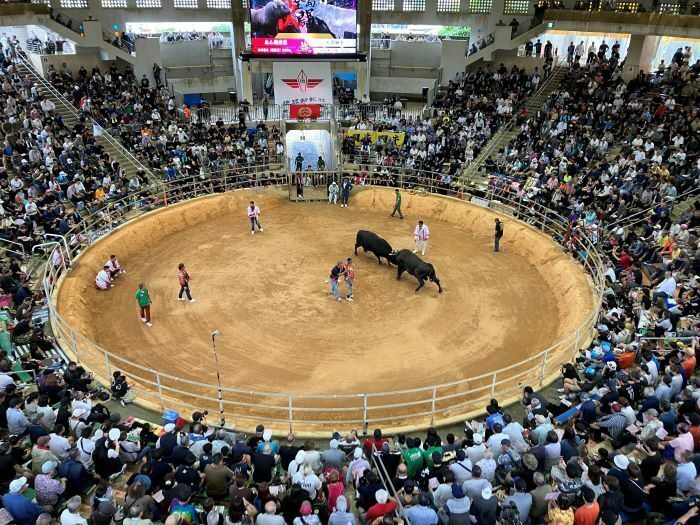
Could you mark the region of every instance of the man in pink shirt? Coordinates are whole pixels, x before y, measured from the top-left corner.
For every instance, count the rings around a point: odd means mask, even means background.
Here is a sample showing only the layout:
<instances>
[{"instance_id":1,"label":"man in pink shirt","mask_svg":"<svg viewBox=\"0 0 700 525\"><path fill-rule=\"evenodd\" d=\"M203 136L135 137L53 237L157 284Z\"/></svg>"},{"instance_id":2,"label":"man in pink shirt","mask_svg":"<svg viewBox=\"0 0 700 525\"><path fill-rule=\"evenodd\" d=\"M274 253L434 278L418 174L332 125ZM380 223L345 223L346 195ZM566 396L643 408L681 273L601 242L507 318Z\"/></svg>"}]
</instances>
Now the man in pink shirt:
<instances>
[{"instance_id":1,"label":"man in pink shirt","mask_svg":"<svg viewBox=\"0 0 700 525\"><path fill-rule=\"evenodd\" d=\"M689 431L689 426L683 422L677 425L678 438L667 440L666 444L674 448L674 458L676 462L681 463L685 451L694 452L694 440L692 435Z\"/></svg>"}]
</instances>

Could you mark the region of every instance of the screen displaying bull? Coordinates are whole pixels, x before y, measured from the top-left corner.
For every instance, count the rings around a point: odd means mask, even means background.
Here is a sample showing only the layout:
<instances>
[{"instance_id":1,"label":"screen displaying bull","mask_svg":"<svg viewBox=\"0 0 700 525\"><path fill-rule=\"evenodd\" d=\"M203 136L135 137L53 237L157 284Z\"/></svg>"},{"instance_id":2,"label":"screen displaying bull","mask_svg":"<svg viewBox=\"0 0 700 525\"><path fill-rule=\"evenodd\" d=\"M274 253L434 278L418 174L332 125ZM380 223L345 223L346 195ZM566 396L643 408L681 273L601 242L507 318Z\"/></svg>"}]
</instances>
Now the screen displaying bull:
<instances>
[{"instance_id":1,"label":"screen displaying bull","mask_svg":"<svg viewBox=\"0 0 700 525\"><path fill-rule=\"evenodd\" d=\"M331 0L332 4L318 0L252 0L250 12L253 54L264 55L315 55L352 54L356 52L357 27L356 15L357 0Z\"/></svg>"}]
</instances>

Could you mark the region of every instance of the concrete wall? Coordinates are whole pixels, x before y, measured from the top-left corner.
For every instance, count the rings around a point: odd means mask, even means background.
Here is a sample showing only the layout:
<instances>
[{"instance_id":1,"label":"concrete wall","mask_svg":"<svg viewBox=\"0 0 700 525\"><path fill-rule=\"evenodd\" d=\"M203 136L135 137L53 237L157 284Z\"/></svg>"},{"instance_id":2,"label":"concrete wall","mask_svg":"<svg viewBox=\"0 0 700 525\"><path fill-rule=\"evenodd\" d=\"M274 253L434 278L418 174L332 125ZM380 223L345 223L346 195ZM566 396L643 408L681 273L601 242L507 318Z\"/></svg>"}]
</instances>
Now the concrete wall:
<instances>
[{"instance_id":1,"label":"concrete wall","mask_svg":"<svg viewBox=\"0 0 700 525\"><path fill-rule=\"evenodd\" d=\"M440 63L441 71L441 82L444 84L455 78L456 74L463 72L465 67L465 48L466 42L454 40L446 40L442 42L442 51Z\"/></svg>"},{"instance_id":2,"label":"concrete wall","mask_svg":"<svg viewBox=\"0 0 700 525\"><path fill-rule=\"evenodd\" d=\"M125 63L119 59L106 61L101 59L100 51L96 51L70 55L29 55L32 63L43 75L51 64L59 71L65 62L75 75L82 65L90 72L93 67L97 65L103 73L107 71L112 63L116 63L118 68L122 69L126 67Z\"/></svg>"},{"instance_id":3,"label":"concrete wall","mask_svg":"<svg viewBox=\"0 0 700 525\"><path fill-rule=\"evenodd\" d=\"M201 66L210 64L210 57L208 44L207 40L193 40L195 41L175 42L159 42L162 63L162 67L183 66Z\"/></svg>"}]
</instances>

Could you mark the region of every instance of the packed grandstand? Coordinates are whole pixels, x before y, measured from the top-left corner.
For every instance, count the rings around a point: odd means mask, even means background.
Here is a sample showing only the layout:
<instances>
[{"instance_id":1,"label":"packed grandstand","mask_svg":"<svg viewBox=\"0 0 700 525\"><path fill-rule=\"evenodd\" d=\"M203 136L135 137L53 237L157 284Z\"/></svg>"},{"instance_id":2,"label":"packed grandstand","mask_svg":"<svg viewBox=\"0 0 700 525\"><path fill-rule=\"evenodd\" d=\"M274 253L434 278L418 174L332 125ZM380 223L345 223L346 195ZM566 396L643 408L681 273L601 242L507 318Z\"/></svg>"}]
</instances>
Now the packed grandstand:
<instances>
[{"instance_id":1,"label":"packed grandstand","mask_svg":"<svg viewBox=\"0 0 700 525\"><path fill-rule=\"evenodd\" d=\"M623 81L618 60L604 49L588 63L573 63L536 112L529 113L524 103L548 77L544 71L483 67L448 82L435 99L433 116L408 117L391 106L378 113L357 107L350 129L404 132L406 141L342 142L347 162L360 166L357 182L453 194L462 191L460 176L501 128L515 118L516 135L500 150L487 157L481 168L487 193L510 196L529 208L553 210L567 221L567 235L556 239L576 259L575 235L588 236L607 257L604 297L594 341L573 362L565 364L554 387L538 392L524 385L520 404L502 407L495 398L464 428L392 436L371 428L367 436L347 427L316 441L274 435L261 424L251 435L219 427L201 411L168 422L132 416L130 379L116 371L110 391L102 391L81 363L67 362L44 323L45 299L27 264L30 254L54 235L67 235L88 216L153 184L167 184L176 196L178 181L197 175L205 182L233 172L237 188L287 179L269 166L285 154L276 125L250 119L243 105L237 122L218 121L208 108L179 105L158 79L135 78L133 71L55 68L47 78L81 115L71 127L44 89L20 69L21 51L7 38L1 47L3 166L0 170L2 238L7 244L0 280L6 312L0 337L0 516L3 524L185 524L336 525L408 523L414 525L616 524L621 522L698 523L700 419L700 384L694 370L700 340L698 258L700 152L698 98L700 63L681 50L667 67ZM145 167L131 174L95 138L92 118ZM73 235L71 243L87 243L87 236Z\"/></svg>"}]
</instances>

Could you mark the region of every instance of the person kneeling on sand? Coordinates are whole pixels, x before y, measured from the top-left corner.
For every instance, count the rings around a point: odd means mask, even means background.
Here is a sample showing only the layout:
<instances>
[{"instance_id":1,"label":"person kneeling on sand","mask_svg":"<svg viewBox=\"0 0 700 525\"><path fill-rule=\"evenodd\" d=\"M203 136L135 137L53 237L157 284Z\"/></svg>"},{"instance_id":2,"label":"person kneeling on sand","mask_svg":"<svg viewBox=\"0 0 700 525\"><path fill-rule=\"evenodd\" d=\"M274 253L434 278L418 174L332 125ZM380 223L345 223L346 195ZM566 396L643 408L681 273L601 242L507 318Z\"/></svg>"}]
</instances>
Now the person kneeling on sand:
<instances>
[{"instance_id":1,"label":"person kneeling on sand","mask_svg":"<svg viewBox=\"0 0 700 525\"><path fill-rule=\"evenodd\" d=\"M107 290L113 286L111 278L109 272L109 267L105 265L103 269L97 274L94 285L96 289L101 290Z\"/></svg>"}]
</instances>

